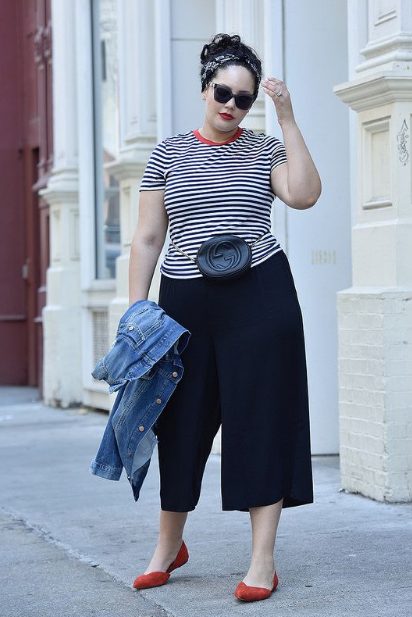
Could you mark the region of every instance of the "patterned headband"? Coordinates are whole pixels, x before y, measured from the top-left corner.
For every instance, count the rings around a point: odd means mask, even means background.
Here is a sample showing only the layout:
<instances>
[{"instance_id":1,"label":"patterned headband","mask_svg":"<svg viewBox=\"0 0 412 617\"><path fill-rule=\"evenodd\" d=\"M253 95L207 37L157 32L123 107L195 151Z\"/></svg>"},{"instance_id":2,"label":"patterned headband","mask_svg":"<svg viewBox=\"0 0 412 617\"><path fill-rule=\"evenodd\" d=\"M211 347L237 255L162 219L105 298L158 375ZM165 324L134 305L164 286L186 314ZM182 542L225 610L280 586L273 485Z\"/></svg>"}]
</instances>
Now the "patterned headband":
<instances>
[{"instance_id":1,"label":"patterned headband","mask_svg":"<svg viewBox=\"0 0 412 617\"><path fill-rule=\"evenodd\" d=\"M245 62L253 72L256 76L258 83L260 80L260 73L257 67L250 59L246 57L240 58L238 56L231 54L228 54L217 56L204 65L201 70L201 79L202 85L206 84L210 79L213 74L218 67L230 60L240 60Z\"/></svg>"}]
</instances>

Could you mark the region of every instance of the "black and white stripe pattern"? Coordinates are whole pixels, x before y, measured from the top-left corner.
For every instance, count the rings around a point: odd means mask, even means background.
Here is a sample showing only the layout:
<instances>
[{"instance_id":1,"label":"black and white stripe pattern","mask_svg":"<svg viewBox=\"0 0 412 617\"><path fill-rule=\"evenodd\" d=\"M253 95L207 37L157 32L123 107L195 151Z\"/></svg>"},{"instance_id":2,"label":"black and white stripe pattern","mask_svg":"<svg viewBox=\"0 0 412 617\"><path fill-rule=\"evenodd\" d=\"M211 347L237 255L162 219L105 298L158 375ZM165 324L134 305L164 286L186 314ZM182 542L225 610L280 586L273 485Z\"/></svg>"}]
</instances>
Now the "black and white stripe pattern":
<instances>
[{"instance_id":1,"label":"black and white stripe pattern","mask_svg":"<svg viewBox=\"0 0 412 617\"><path fill-rule=\"evenodd\" d=\"M257 133L249 129L241 129L240 135L232 141L222 144L201 141L194 131L167 138L155 147L147 164L140 186L140 191L164 189L164 201L169 221L169 232L171 240L194 259L201 243L213 235L220 233L235 233L251 243L264 233L266 234L252 247L252 267L265 260L283 248L271 233L271 209L274 197L270 183L270 173L273 168L287 160L284 144L275 137ZM166 276L182 279L202 277L201 273L195 264L169 244L167 251L159 270Z\"/></svg>"}]
</instances>

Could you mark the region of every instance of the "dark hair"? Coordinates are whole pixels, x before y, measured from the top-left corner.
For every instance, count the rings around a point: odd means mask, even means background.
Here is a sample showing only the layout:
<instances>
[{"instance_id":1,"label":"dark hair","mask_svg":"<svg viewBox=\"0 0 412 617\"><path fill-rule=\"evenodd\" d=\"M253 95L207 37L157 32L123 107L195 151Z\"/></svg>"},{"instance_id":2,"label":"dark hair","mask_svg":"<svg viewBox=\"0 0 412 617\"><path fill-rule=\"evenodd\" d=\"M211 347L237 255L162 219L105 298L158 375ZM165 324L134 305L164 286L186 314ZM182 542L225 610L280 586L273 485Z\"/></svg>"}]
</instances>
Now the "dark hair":
<instances>
[{"instance_id":1,"label":"dark hair","mask_svg":"<svg viewBox=\"0 0 412 617\"><path fill-rule=\"evenodd\" d=\"M238 65L243 66L249 70L253 75L255 79L255 84L254 95L257 96L262 74L262 68L260 59L254 50L242 42L239 35L231 35L223 33L219 33L214 36L210 42L204 45L200 55L201 63L201 69L200 73L201 81L201 91L203 92L219 68L231 65ZM227 55L229 56L226 61L223 57Z\"/></svg>"}]
</instances>

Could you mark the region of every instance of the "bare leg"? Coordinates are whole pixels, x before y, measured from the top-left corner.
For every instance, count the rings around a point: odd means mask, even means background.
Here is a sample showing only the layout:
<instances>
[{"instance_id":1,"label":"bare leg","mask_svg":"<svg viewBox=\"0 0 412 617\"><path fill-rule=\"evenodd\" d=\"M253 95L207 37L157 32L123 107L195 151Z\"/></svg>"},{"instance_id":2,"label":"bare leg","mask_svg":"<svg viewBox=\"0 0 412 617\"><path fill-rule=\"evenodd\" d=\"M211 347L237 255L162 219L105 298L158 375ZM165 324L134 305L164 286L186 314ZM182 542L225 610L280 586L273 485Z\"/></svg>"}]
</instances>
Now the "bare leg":
<instances>
[{"instance_id":1,"label":"bare leg","mask_svg":"<svg viewBox=\"0 0 412 617\"><path fill-rule=\"evenodd\" d=\"M250 567L246 575L243 579L246 585L261 587L272 588L275 568L274 559L274 549L278 524L282 509L283 499L276 503L266 506L256 507L250 508L250 514L252 530L252 555Z\"/></svg>"},{"instance_id":2,"label":"bare leg","mask_svg":"<svg viewBox=\"0 0 412 617\"><path fill-rule=\"evenodd\" d=\"M160 510L160 527L158 541L155 551L149 564L144 574L155 571L165 571L175 558L181 546L184 526L187 518L188 512L177 512Z\"/></svg>"}]
</instances>

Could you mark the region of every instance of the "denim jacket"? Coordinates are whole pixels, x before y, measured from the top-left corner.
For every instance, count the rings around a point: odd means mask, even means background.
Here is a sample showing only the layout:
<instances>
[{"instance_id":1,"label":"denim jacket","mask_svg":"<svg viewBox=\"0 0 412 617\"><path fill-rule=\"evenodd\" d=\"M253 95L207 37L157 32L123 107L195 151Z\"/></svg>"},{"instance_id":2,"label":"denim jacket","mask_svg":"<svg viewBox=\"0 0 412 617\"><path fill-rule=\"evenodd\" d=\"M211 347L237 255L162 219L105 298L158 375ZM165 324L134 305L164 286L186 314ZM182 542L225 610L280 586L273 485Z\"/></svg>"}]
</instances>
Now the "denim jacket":
<instances>
[{"instance_id":1,"label":"denim jacket","mask_svg":"<svg viewBox=\"0 0 412 617\"><path fill-rule=\"evenodd\" d=\"M168 315L158 304L150 300L139 300L130 306L120 319L115 340L110 350L97 364L91 375L96 379L105 380L109 385L109 392L118 391L99 449L89 468L91 473L106 479L119 480L124 466L133 491L134 499L138 500L141 487L147 473L154 448L157 443L157 436L152 428L183 375L184 369L180 354L188 344L191 333Z\"/></svg>"}]
</instances>

